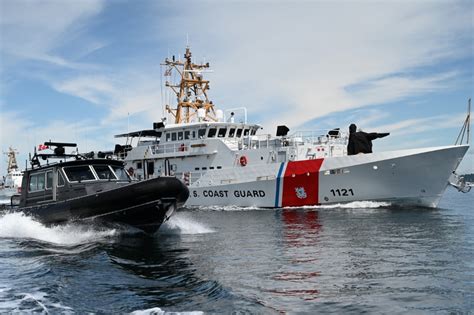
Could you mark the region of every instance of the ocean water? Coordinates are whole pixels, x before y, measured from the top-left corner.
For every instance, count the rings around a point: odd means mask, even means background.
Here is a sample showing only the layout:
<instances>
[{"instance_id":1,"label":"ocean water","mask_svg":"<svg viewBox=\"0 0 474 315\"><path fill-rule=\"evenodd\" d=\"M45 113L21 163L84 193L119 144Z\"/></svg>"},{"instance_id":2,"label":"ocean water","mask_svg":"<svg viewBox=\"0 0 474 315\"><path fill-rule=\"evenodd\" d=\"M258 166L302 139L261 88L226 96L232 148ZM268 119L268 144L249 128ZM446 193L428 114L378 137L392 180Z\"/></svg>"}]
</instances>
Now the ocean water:
<instances>
[{"instance_id":1,"label":"ocean water","mask_svg":"<svg viewBox=\"0 0 474 315\"><path fill-rule=\"evenodd\" d=\"M268 210L232 207L222 208L217 207L181 210L152 237L132 229L74 225L46 227L28 217L18 214L7 214L0 218L0 312L79 313L181 314L278 313L312 314L317 313L357 313L424 314L469 313L474 311L474 192L462 195L449 187L438 209L408 208L395 208L386 203L360 202L346 205Z\"/></svg>"}]
</instances>

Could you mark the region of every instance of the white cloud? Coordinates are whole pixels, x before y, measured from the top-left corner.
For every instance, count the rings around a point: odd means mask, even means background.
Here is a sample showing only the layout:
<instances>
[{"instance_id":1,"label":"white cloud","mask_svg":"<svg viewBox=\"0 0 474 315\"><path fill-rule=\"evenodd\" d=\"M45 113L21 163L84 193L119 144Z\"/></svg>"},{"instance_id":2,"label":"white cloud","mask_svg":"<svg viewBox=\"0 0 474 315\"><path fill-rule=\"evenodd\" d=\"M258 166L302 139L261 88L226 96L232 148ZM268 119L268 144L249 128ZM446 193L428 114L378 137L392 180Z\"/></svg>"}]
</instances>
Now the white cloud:
<instances>
[{"instance_id":1,"label":"white cloud","mask_svg":"<svg viewBox=\"0 0 474 315\"><path fill-rule=\"evenodd\" d=\"M398 76L379 79L364 84L364 87L357 91L352 92L351 95L356 104L360 104L364 105L369 104L380 104L388 101L397 101L411 96L435 92L452 87L458 73L450 72L437 75L433 75L426 77L410 77Z\"/></svg>"},{"instance_id":2,"label":"white cloud","mask_svg":"<svg viewBox=\"0 0 474 315\"><path fill-rule=\"evenodd\" d=\"M103 0L86 0L65 2L58 0L35 1L17 0L5 0L0 2L0 14L1 50L8 58L9 62L14 63L27 59L45 62L63 67L78 68L79 64L68 60L55 54L54 50L59 47L62 43L70 41L80 32L80 24L100 12L103 6Z\"/></svg>"},{"instance_id":3,"label":"white cloud","mask_svg":"<svg viewBox=\"0 0 474 315\"><path fill-rule=\"evenodd\" d=\"M111 79L103 75L85 75L83 76L79 76L68 80L64 80L53 84L53 87L59 92L73 95L79 97L97 105L110 103L114 99L114 95L117 93L117 89Z\"/></svg>"},{"instance_id":4,"label":"white cloud","mask_svg":"<svg viewBox=\"0 0 474 315\"><path fill-rule=\"evenodd\" d=\"M144 114L151 125L151 120L158 120L162 115L160 103L161 98L159 78L156 77L156 73L152 71L148 74L145 70L139 73L125 69L105 74L105 69L101 75L84 75L56 82L52 85L57 91L79 97L97 105L108 108L109 114L102 119L102 123L106 124L123 119L130 115Z\"/></svg>"},{"instance_id":5,"label":"white cloud","mask_svg":"<svg viewBox=\"0 0 474 315\"><path fill-rule=\"evenodd\" d=\"M7 152L9 146L11 146L19 151L18 162L21 168L25 168L25 161L36 146L50 140L60 142L76 142L81 152L87 152L93 150L102 150L113 149L113 131L108 129L107 126L94 124L92 120L84 120L72 122L57 120L44 123L40 121L32 121L24 117L22 112L2 111L0 117L0 143L2 152ZM4 163L5 156L2 155L0 162L0 174L5 174L6 163Z\"/></svg>"},{"instance_id":6,"label":"white cloud","mask_svg":"<svg viewBox=\"0 0 474 315\"><path fill-rule=\"evenodd\" d=\"M390 132L394 136L400 136L413 135L418 133L432 130L436 130L459 127L460 129L465 118L465 114L459 114L455 115L440 115L436 116L412 119L405 120L394 123L372 127L368 126L368 129L377 131L382 132Z\"/></svg>"}]
</instances>

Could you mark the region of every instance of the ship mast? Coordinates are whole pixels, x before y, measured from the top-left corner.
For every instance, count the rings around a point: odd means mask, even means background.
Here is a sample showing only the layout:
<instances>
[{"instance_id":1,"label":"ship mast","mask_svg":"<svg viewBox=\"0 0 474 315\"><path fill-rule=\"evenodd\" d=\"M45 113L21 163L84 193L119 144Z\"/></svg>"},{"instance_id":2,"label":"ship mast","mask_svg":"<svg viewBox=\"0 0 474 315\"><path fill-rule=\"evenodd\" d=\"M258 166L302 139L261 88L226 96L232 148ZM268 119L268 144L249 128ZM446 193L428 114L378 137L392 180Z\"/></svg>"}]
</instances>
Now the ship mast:
<instances>
[{"instance_id":1,"label":"ship mast","mask_svg":"<svg viewBox=\"0 0 474 315\"><path fill-rule=\"evenodd\" d=\"M11 172L13 170L17 170L18 168L18 166L16 158L16 153L18 153L16 150L11 147L9 147L9 151L7 153L3 153L6 154L8 157L8 163L7 172Z\"/></svg>"},{"instance_id":2,"label":"ship mast","mask_svg":"<svg viewBox=\"0 0 474 315\"><path fill-rule=\"evenodd\" d=\"M186 47L186 51L184 57L184 61L176 60L174 56L171 61L167 57L163 65L167 67L164 75L170 77L173 70L177 72L180 77L180 83L175 83L166 81L165 86L173 90L177 98L177 107L173 108L167 103L166 109L175 119L175 124L188 123L196 116L200 119L211 121L217 121L213 103L209 99L207 93L209 89L209 81L203 79L202 74L205 70L209 68L209 63L203 64L197 64L192 62L191 57L192 55L189 47Z\"/></svg>"}]
</instances>

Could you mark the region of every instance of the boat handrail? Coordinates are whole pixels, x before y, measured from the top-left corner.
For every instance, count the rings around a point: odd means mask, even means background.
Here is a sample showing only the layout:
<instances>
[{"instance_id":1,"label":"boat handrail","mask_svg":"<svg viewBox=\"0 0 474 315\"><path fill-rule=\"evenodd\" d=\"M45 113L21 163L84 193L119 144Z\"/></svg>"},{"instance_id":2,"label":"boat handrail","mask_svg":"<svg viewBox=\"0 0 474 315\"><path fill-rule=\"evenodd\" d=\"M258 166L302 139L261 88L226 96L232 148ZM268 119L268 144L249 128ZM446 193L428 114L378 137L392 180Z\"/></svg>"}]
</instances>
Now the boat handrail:
<instances>
[{"instance_id":1,"label":"boat handrail","mask_svg":"<svg viewBox=\"0 0 474 315\"><path fill-rule=\"evenodd\" d=\"M325 129L321 129L317 130L308 130L296 131L287 137L289 139L294 139L299 140L304 143L319 144L325 144L329 142L333 144L343 144L347 143L348 139L348 134L337 129L333 129L329 130Z\"/></svg>"},{"instance_id":2,"label":"boat handrail","mask_svg":"<svg viewBox=\"0 0 474 315\"><path fill-rule=\"evenodd\" d=\"M275 137L270 134L261 134L245 137L239 140L239 149L250 149L273 148L292 146L296 146L308 144L315 145L347 145L348 135L344 133L340 133L339 135L329 135L326 130L322 135L320 131L298 131L287 137Z\"/></svg>"},{"instance_id":3,"label":"boat handrail","mask_svg":"<svg viewBox=\"0 0 474 315\"><path fill-rule=\"evenodd\" d=\"M176 142L170 143L163 143L151 145L149 147L152 153L155 154L165 154L174 153L185 152L189 151L190 144L188 140L185 140L185 141L177 143Z\"/></svg>"}]
</instances>

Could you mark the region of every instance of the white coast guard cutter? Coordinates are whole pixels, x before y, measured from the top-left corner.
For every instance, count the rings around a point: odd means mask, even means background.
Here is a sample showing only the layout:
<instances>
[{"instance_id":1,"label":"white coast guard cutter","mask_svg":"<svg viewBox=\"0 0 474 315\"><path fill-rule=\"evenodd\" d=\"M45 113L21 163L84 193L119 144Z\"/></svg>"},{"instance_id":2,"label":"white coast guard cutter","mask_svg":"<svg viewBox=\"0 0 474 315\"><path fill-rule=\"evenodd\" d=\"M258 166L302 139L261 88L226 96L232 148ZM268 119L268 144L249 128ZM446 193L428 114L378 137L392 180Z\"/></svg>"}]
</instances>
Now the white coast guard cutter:
<instances>
[{"instance_id":1,"label":"white coast guard cutter","mask_svg":"<svg viewBox=\"0 0 474 315\"><path fill-rule=\"evenodd\" d=\"M322 133L297 133L287 136L288 128L280 125L276 136L258 134L259 125L247 123L245 108L226 111L216 110L208 97L209 81L203 79L202 74L208 69L209 64L196 64L191 61L191 53L188 47L183 60L166 59L164 64L166 68L165 75L170 77L173 72L178 73L179 83L165 82L177 97L177 108L165 107L174 120L173 124L154 123L153 129L127 133L115 136L128 138L126 145L117 145L115 151L126 163L130 173L139 180L162 175L173 175L179 177L190 187L190 197L185 205L194 206L225 205L271 207L304 206L365 200L388 201L394 204L407 204L436 207L448 184L448 180L461 161L469 146L461 145L383 152L347 156L346 149L348 136L337 129ZM241 112L244 119L236 119ZM466 119L467 129L470 122Z\"/></svg>"},{"instance_id":2,"label":"white coast guard cutter","mask_svg":"<svg viewBox=\"0 0 474 315\"><path fill-rule=\"evenodd\" d=\"M13 195L19 193L22 184L23 172L19 170L16 158L17 151L11 147L9 147L9 151L5 153L7 155L8 159L7 174L0 181L0 199L9 198Z\"/></svg>"}]
</instances>

